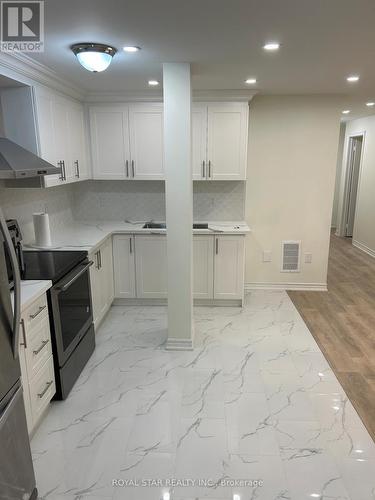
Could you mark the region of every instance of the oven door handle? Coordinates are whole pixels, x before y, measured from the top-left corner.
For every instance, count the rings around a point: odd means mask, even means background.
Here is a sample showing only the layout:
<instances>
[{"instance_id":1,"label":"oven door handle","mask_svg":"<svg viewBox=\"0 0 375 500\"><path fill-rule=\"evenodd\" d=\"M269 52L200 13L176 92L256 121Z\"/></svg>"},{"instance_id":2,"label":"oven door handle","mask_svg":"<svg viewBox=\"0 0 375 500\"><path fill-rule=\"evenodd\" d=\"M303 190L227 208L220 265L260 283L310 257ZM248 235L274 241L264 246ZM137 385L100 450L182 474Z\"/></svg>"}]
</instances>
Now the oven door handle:
<instances>
[{"instance_id":1,"label":"oven door handle","mask_svg":"<svg viewBox=\"0 0 375 500\"><path fill-rule=\"evenodd\" d=\"M74 273L73 277L62 283L60 283L56 286L53 289L59 292L64 292L83 274L93 265L93 261L91 261L83 267L78 272Z\"/></svg>"},{"instance_id":2,"label":"oven door handle","mask_svg":"<svg viewBox=\"0 0 375 500\"><path fill-rule=\"evenodd\" d=\"M21 294L20 271L15 251L7 226L5 219L1 210L0 211L0 231L2 234L9 253L13 276L14 278L14 294L13 317L12 342L13 355L15 359L18 358L19 350L19 338L21 314Z\"/></svg>"}]
</instances>

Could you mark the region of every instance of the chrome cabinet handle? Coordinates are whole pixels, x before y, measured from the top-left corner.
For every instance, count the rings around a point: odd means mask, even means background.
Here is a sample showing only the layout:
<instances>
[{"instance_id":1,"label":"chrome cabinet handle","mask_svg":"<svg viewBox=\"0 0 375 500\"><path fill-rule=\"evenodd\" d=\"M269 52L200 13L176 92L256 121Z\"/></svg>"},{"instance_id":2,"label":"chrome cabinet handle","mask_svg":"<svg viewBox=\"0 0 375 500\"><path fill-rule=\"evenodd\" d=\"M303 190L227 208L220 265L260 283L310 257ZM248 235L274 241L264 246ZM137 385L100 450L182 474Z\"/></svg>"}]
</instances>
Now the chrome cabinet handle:
<instances>
[{"instance_id":1,"label":"chrome cabinet handle","mask_svg":"<svg viewBox=\"0 0 375 500\"><path fill-rule=\"evenodd\" d=\"M208 166L208 177L211 178L211 162L209 159Z\"/></svg>"},{"instance_id":2,"label":"chrome cabinet handle","mask_svg":"<svg viewBox=\"0 0 375 500\"><path fill-rule=\"evenodd\" d=\"M50 387L53 383L53 381L50 381L46 383L46 387L45 388L42 392L37 394L40 399L44 398L43 397L47 392Z\"/></svg>"},{"instance_id":3,"label":"chrome cabinet handle","mask_svg":"<svg viewBox=\"0 0 375 500\"><path fill-rule=\"evenodd\" d=\"M59 179L63 181L64 179L64 174L63 161L58 161L57 164L58 167L60 167L61 171L59 178Z\"/></svg>"},{"instance_id":4,"label":"chrome cabinet handle","mask_svg":"<svg viewBox=\"0 0 375 500\"><path fill-rule=\"evenodd\" d=\"M33 354L36 356L38 355L49 342L49 340L44 340L41 345L37 350L33 350Z\"/></svg>"},{"instance_id":5,"label":"chrome cabinet handle","mask_svg":"<svg viewBox=\"0 0 375 500\"><path fill-rule=\"evenodd\" d=\"M130 248L130 254L134 253L133 252L132 243L132 238L131 236L129 240Z\"/></svg>"},{"instance_id":6,"label":"chrome cabinet handle","mask_svg":"<svg viewBox=\"0 0 375 500\"><path fill-rule=\"evenodd\" d=\"M95 259L96 263L95 266L99 271L99 252L98 250L95 254Z\"/></svg>"},{"instance_id":7,"label":"chrome cabinet handle","mask_svg":"<svg viewBox=\"0 0 375 500\"><path fill-rule=\"evenodd\" d=\"M131 163L132 169L132 176L135 177L135 162L133 159Z\"/></svg>"},{"instance_id":8,"label":"chrome cabinet handle","mask_svg":"<svg viewBox=\"0 0 375 500\"><path fill-rule=\"evenodd\" d=\"M127 159L125 163L126 169L126 177L129 177L129 162Z\"/></svg>"},{"instance_id":9,"label":"chrome cabinet handle","mask_svg":"<svg viewBox=\"0 0 375 500\"><path fill-rule=\"evenodd\" d=\"M101 250L99 250L99 267L100 265L99 269L103 268L102 267L102 261Z\"/></svg>"},{"instance_id":10,"label":"chrome cabinet handle","mask_svg":"<svg viewBox=\"0 0 375 500\"><path fill-rule=\"evenodd\" d=\"M31 320L32 319L35 319L45 308L46 310L46 305L42 305L44 306L40 306L37 312L29 316Z\"/></svg>"},{"instance_id":11,"label":"chrome cabinet handle","mask_svg":"<svg viewBox=\"0 0 375 500\"><path fill-rule=\"evenodd\" d=\"M61 161L62 165L62 169L63 175L62 180L65 181L66 181L67 177L66 179L66 172L65 161L63 160Z\"/></svg>"},{"instance_id":12,"label":"chrome cabinet handle","mask_svg":"<svg viewBox=\"0 0 375 500\"><path fill-rule=\"evenodd\" d=\"M80 161L76 160L75 159L74 164L76 168L76 175L74 175L78 178L80 177L79 162Z\"/></svg>"},{"instance_id":13,"label":"chrome cabinet handle","mask_svg":"<svg viewBox=\"0 0 375 500\"><path fill-rule=\"evenodd\" d=\"M219 249L219 243L218 238L216 238L215 247L215 252L217 256Z\"/></svg>"},{"instance_id":14,"label":"chrome cabinet handle","mask_svg":"<svg viewBox=\"0 0 375 500\"><path fill-rule=\"evenodd\" d=\"M27 341L26 337L25 322L23 318L22 318L20 323L22 327L23 344L22 342L21 345L24 346L25 350L27 347Z\"/></svg>"},{"instance_id":15,"label":"chrome cabinet handle","mask_svg":"<svg viewBox=\"0 0 375 500\"><path fill-rule=\"evenodd\" d=\"M203 160L202 165L202 177L205 178L206 176L206 165L205 160Z\"/></svg>"}]
</instances>

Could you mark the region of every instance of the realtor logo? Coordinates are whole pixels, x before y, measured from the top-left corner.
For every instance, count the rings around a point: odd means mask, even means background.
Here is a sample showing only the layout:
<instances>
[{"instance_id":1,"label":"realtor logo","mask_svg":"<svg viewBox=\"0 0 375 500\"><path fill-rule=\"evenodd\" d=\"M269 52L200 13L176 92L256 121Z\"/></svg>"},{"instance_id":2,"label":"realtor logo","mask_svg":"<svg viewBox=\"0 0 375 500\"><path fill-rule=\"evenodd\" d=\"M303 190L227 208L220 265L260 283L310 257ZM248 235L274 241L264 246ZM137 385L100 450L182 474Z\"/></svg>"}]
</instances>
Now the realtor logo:
<instances>
[{"instance_id":1,"label":"realtor logo","mask_svg":"<svg viewBox=\"0 0 375 500\"><path fill-rule=\"evenodd\" d=\"M26 0L21 2L14 0L1 1L1 41L0 45L1 51L10 52L44 52L44 1L36 1Z\"/></svg>"}]
</instances>

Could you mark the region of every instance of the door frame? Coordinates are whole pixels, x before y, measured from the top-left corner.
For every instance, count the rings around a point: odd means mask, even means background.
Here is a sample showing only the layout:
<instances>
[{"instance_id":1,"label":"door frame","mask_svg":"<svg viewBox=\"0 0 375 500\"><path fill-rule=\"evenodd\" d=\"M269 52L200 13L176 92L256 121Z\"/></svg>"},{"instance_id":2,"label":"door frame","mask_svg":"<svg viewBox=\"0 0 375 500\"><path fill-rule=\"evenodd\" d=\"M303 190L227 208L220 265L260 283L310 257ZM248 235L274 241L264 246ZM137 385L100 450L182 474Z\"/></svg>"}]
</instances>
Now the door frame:
<instances>
[{"instance_id":1,"label":"door frame","mask_svg":"<svg viewBox=\"0 0 375 500\"><path fill-rule=\"evenodd\" d=\"M362 142L360 162L359 169L358 181L358 185L356 197L356 208L357 206L359 197L363 163L363 155L366 137L366 131L361 131L359 132L350 134L347 138L346 151L346 156L344 174L344 188L340 218L339 229L336 234L341 237L346 237L346 223L349 199L350 185L351 176L350 163L351 143L352 139L362 137ZM356 210L354 220L354 229L356 224L357 211Z\"/></svg>"}]
</instances>

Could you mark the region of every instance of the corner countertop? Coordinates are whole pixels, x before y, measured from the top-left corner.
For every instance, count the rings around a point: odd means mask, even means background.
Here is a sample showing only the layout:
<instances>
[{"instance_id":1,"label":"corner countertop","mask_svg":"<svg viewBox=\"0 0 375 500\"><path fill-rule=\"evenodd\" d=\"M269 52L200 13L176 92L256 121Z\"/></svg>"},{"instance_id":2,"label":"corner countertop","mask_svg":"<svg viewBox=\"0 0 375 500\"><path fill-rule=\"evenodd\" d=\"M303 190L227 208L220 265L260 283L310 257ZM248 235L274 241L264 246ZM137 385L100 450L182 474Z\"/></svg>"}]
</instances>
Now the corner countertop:
<instances>
[{"instance_id":1,"label":"corner countertop","mask_svg":"<svg viewBox=\"0 0 375 500\"><path fill-rule=\"evenodd\" d=\"M24 310L49 289L52 287L52 282L48 280L28 280L24 281L21 281L21 310ZM14 295L11 291L11 300L13 306Z\"/></svg>"},{"instance_id":2,"label":"corner countertop","mask_svg":"<svg viewBox=\"0 0 375 500\"><path fill-rule=\"evenodd\" d=\"M142 229L145 222L137 221L132 222L128 221L120 221L118 222L101 222L97 224L86 222L77 222L71 225L59 228L58 236L52 234L53 245L48 248L38 248L41 250L84 250L90 253L95 250L110 236L114 234L167 234L167 229ZM250 232L249 226L243 221L210 222L206 221L194 221L198 223L208 223L210 229L194 229L192 234L203 234L244 235ZM24 250L34 250L37 248L32 244L24 245Z\"/></svg>"}]
</instances>

